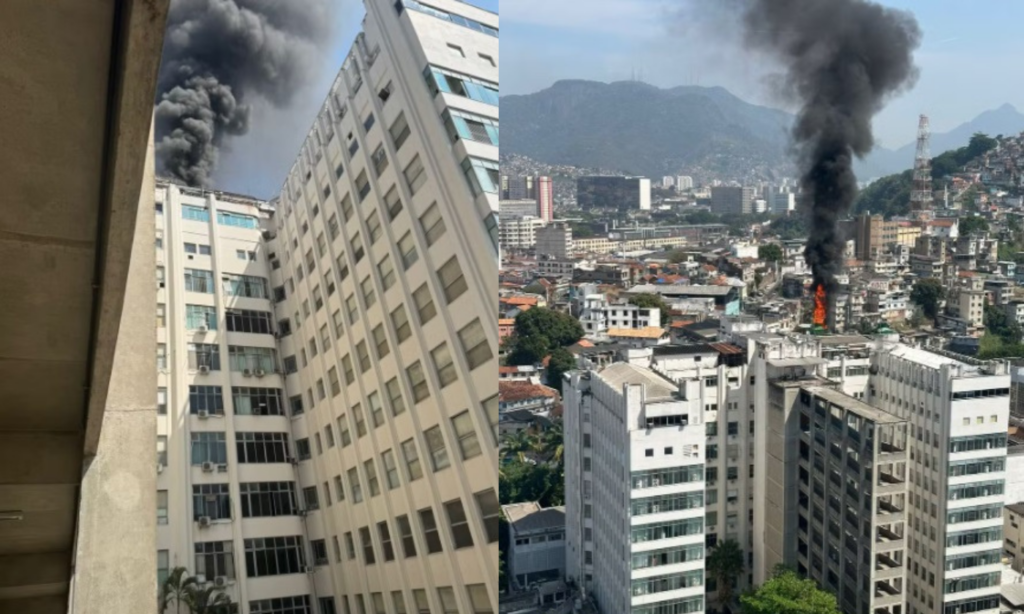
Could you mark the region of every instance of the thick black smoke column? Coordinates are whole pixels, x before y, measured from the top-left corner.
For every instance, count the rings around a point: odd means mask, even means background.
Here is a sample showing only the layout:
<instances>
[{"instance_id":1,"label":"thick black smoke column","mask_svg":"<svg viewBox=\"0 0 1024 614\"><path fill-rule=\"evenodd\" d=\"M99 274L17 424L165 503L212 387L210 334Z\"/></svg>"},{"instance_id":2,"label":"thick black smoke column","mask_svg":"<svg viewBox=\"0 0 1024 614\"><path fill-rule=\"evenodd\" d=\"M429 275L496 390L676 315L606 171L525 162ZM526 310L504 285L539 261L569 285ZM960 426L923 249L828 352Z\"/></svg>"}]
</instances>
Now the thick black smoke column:
<instances>
[{"instance_id":1,"label":"thick black smoke column","mask_svg":"<svg viewBox=\"0 0 1024 614\"><path fill-rule=\"evenodd\" d=\"M318 48L331 32L331 0L174 0L170 9L158 85L155 116L156 150L162 171L193 185L206 185L217 162L218 152L225 137L243 135L248 131L252 96L261 97L278 108L287 106L318 64Z\"/></svg>"},{"instance_id":2,"label":"thick black smoke column","mask_svg":"<svg viewBox=\"0 0 1024 614\"><path fill-rule=\"evenodd\" d=\"M912 85L918 74L911 55L920 42L920 32L913 15L863 0L747 0L744 18L746 41L751 48L773 52L785 66L784 85L800 106L792 132L800 170L800 208L809 216L810 228L804 259L812 269L815 286L823 285L833 305L836 275L843 265L844 239L838 235L837 220L847 212L858 191L852 167L854 156L863 157L873 148L871 119L892 95Z\"/></svg>"}]
</instances>

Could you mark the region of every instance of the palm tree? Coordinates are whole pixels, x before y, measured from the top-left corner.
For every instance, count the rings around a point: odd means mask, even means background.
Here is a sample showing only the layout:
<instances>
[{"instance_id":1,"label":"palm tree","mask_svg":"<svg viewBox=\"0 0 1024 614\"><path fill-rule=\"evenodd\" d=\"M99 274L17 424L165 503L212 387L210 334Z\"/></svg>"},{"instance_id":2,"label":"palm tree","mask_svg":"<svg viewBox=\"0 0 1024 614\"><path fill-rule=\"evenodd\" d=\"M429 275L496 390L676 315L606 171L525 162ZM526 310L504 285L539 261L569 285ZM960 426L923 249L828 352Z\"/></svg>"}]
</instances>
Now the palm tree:
<instances>
[{"instance_id":1,"label":"palm tree","mask_svg":"<svg viewBox=\"0 0 1024 614\"><path fill-rule=\"evenodd\" d=\"M733 591L738 577L743 573L745 568L743 551L735 540L728 539L718 543L710 552L707 558L706 566L708 574L715 579L718 586L718 603L722 608L731 612L731 606L733 598Z\"/></svg>"},{"instance_id":2,"label":"palm tree","mask_svg":"<svg viewBox=\"0 0 1024 614\"><path fill-rule=\"evenodd\" d=\"M527 430L523 429L509 434L505 436L501 443L501 458L502 462L507 462L514 459L522 460L524 453L534 448L531 436Z\"/></svg>"},{"instance_id":3,"label":"palm tree","mask_svg":"<svg viewBox=\"0 0 1024 614\"><path fill-rule=\"evenodd\" d=\"M232 603L230 597L220 589L209 584L201 588L197 588L192 591L190 602L193 614L230 614L235 611Z\"/></svg>"},{"instance_id":4,"label":"palm tree","mask_svg":"<svg viewBox=\"0 0 1024 614\"><path fill-rule=\"evenodd\" d=\"M173 601L176 607L175 614L181 614L183 603L186 607L186 612L191 611L191 593L198 584L196 578L189 575L187 569L183 567L176 567L169 574L160 588L159 599L159 612L163 614Z\"/></svg>"},{"instance_id":5,"label":"palm tree","mask_svg":"<svg viewBox=\"0 0 1024 614\"><path fill-rule=\"evenodd\" d=\"M564 451L563 436L563 426L560 420L552 423L550 427L544 431L539 435L540 447L546 454L551 454L553 460L556 462L560 461Z\"/></svg>"}]
</instances>

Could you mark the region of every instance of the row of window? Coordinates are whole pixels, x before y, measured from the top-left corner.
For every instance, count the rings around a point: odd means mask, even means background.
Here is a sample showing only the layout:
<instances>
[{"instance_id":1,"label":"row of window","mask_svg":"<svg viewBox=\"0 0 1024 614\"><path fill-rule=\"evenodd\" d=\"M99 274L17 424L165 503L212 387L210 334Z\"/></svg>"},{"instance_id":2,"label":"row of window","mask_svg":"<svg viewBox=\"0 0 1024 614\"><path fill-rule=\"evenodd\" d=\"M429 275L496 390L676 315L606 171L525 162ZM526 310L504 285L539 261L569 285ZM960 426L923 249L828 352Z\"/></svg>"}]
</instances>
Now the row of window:
<instances>
[{"instance_id":1,"label":"row of window","mask_svg":"<svg viewBox=\"0 0 1024 614\"><path fill-rule=\"evenodd\" d=\"M217 220L218 224L250 229L259 229L259 221L257 217L226 211L217 211ZM181 205L183 219L202 222L210 222L210 217L209 210L204 207L189 205Z\"/></svg>"},{"instance_id":2,"label":"row of window","mask_svg":"<svg viewBox=\"0 0 1024 614\"><path fill-rule=\"evenodd\" d=\"M270 298L267 289L267 280L262 277L236 274L222 273L223 290L228 296L254 298ZM213 272L208 270L186 268L184 272L185 287L186 291L212 294L214 291Z\"/></svg>"},{"instance_id":3,"label":"row of window","mask_svg":"<svg viewBox=\"0 0 1024 614\"><path fill-rule=\"evenodd\" d=\"M282 390L275 388L247 387L232 387L231 391L234 410L235 415L252 415L259 416L286 415L284 406ZM223 415L225 408L221 386L195 385L189 385L189 412L197 415L201 410L216 415ZM164 408L162 413L166 413L166 402Z\"/></svg>"},{"instance_id":4,"label":"row of window","mask_svg":"<svg viewBox=\"0 0 1024 614\"><path fill-rule=\"evenodd\" d=\"M282 463L289 462L288 434L271 432L235 432L237 461L241 463ZM224 432L192 432L191 437L191 465L200 465L206 462L217 464L227 464L226 436Z\"/></svg>"},{"instance_id":5,"label":"row of window","mask_svg":"<svg viewBox=\"0 0 1024 614\"><path fill-rule=\"evenodd\" d=\"M498 37L498 30L495 28L468 18L442 10L415 0L398 0L395 4L396 9L400 12L402 8L414 10L430 15L434 17L460 25L490 36Z\"/></svg>"}]
</instances>

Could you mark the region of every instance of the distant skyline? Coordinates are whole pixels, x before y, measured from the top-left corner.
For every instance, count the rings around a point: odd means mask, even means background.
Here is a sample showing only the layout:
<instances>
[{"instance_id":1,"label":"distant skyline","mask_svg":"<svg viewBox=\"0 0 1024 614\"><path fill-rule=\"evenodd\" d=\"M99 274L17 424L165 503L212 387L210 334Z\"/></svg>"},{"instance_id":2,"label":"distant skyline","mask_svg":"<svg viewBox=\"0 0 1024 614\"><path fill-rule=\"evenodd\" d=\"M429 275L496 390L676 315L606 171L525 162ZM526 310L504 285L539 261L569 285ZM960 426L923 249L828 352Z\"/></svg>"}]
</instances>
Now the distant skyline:
<instances>
[{"instance_id":1,"label":"distant skyline","mask_svg":"<svg viewBox=\"0 0 1024 614\"><path fill-rule=\"evenodd\" d=\"M709 15L704 0L589 0L584 11L574 4L544 0L518 0L506 3L502 18L501 45L506 54L502 66L502 95L533 93L563 79L584 79L609 82L635 78L662 88L684 85L721 86L751 103L790 110L770 95L771 74L778 71L771 63L743 49L736 39L738 34L722 16ZM928 114L933 132L944 132L1006 102L1024 111L1024 86L1020 81L1019 57L1024 56L1024 41L1016 31L1024 16L1024 4L990 0L883 0L882 4L914 13L924 37L914 57L921 73L914 88L889 102L873 123L877 143L893 150L915 139L918 115Z\"/></svg>"},{"instance_id":2,"label":"distant skyline","mask_svg":"<svg viewBox=\"0 0 1024 614\"><path fill-rule=\"evenodd\" d=\"M316 68L316 76L304 91L298 92L292 105L282 111L260 101L254 101L253 117L250 133L240 138L231 139L222 150L218 169L214 174L214 189L235 192L266 199L277 195L290 169L326 98L330 88L361 27L365 10L362 2L355 0L339 0L335 7L336 27L331 45L324 52L322 65ZM499 0L472 0L469 4L497 13Z\"/></svg>"}]
</instances>

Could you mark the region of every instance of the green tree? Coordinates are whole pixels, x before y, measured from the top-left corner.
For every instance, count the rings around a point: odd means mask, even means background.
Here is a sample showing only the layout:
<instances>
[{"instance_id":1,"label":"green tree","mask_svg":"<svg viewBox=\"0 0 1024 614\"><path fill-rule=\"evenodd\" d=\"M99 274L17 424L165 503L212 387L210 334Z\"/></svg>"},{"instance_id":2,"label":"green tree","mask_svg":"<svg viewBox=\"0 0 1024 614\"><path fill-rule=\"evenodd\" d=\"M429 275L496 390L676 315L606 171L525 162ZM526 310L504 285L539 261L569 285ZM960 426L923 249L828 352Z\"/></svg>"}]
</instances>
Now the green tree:
<instances>
[{"instance_id":1,"label":"green tree","mask_svg":"<svg viewBox=\"0 0 1024 614\"><path fill-rule=\"evenodd\" d=\"M563 374L576 368L576 362L575 358L569 351L562 347L558 347L551 352L546 373L547 384L562 393Z\"/></svg>"},{"instance_id":2,"label":"green tree","mask_svg":"<svg viewBox=\"0 0 1024 614\"><path fill-rule=\"evenodd\" d=\"M945 292L944 288L940 280L936 278L927 278L916 281L913 287L910 297L913 302L921 306L924 313L929 319L933 319L937 316L939 303Z\"/></svg>"},{"instance_id":3,"label":"green tree","mask_svg":"<svg viewBox=\"0 0 1024 614\"><path fill-rule=\"evenodd\" d=\"M547 338L543 336L527 336L513 335L508 343L510 351L506 359L507 365L534 365L541 362L547 354L549 350L549 342Z\"/></svg>"},{"instance_id":4,"label":"green tree","mask_svg":"<svg viewBox=\"0 0 1024 614\"><path fill-rule=\"evenodd\" d=\"M562 421L555 421L551 426L540 433L538 437L540 441L543 452L551 457L553 462L561 462L564 451L563 426Z\"/></svg>"},{"instance_id":5,"label":"green tree","mask_svg":"<svg viewBox=\"0 0 1024 614\"><path fill-rule=\"evenodd\" d=\"M573 344L583 337L584 331L581 324L577 319L566 313L543 307L535 307L518 315L515 320L514 331L518 337L541 337L548 341L550 350L556 347L565 347Z\"/></svg>"},{"instance_id":6,"label":"green tree","mask_svg":"<svg viewBox=\"0 0 1024 614\"><path fill-rule=\"evenodd\" d=\"M758 249L758 259L768 262L778 262L782 260L784 256L781 246L775 243L768 243L770 244L761 245Z\"/></svg>"},{"instance_id":7,"label":"green tree","mask_svg":"<svg viewBox=\"0 0 1024 614\"><path fill-rule=\"evenodd\" d=\"M167 608L173 603L176 607L173 611L177 614L182 613L182 604L186 608L185 612L190 612L191 608L189 604L191 592L198 583L195 577L189 576L186 567L177 567L169 573L159 590L159 609L161 613L167 612Z\"/></svg>"},{"instance_id":8,"label":"green tree","mask_svg":"<svg viewBox=\"0 0 1024 614\"><path fill-rule=\"evenodd\" d=\"M656 308L660 310L660 316L663 325L667 324L670 313L670 307L660 294L642 293L634 296L629 299L629 303L642 308Z\"/></svg>"},{"instance_id":9,"label":"green tree","mask_svg":"<svg viewBox=\"0 0 1024 614\"><path fill-rule=\"evenodd\" d=\"M159 589L158 602L159 612L165 613L173 603L173 614L232 614L237 611L237 604L233 604L229 596L220 589L211 584L201 584L196 577L189 575L187 569L183 567L178 567L171 571Z\"/></svg>"},{"instance_id":10,"label":"green tree","mask_svg":"<svg viewBox=\"0 0 1024 614\"><path fill-rule=\"evenodd\" d=\"M735 540L727 539L718 543L708 554L706 564L707 574L715 580L718 587L719 603L722 607L731 609L733 601L733 592L737 579L744 571L744 555L740 546Z\"/></svg>"},{"instance_id":11,"label":"green tree","mask_svg":"<svg viewBox=\"0 0 1024 614\"><path fill-rule=\"evenodd\" d=\"M523 429L507 434L502 438L500 448L500 455L502 463L507 463L523 459L523 456L526 452L534 450L535 441L527 429Z\"/></svg>"},{"instance_id":12,"label":"green tree","mask_svg":"<svg viewBox=\"0 0 1024 614\"><path fill-rule=\"evenodd\" d=\"M543 506L562 505L564 501L564 471L561 463L535 463L516 460L505 465L499 475L499 497L502 504L529 501L537 501Z\"/></svg>"},{"instance_id":13,"label":"green tree","mask_svg":"<svg viewBox=\"0 0 1024 614\"><path fill-rule=\"evenodd\" d=\"M818 588L813 580L802 578L791 570L779 568L769 580L756 590L740 597L742 614L840 614L835 596Z\"/></svg>"},{"instance_id":14,"label":"green tree","mask_svg":"<svg viewBox=\"0 0 1024 614\"><path fill-rule=\"evenodd\" d=\"M986 232L990 229L987 220L981 216L973 215L962 217L959 222L959 231L961 234L966 235L978 232Z\"/></svg>"},{"instance_id":15,"label":"green tree","mask_svg":"<svg viewBox=\"0 0 1024 614\"><path fill-rule=\"evenodd\" d=\"M682 249L673 249L668 253L667 258L669 263L674 264L678 264L686 261L687 257L686 251Z\"/></svg>"}]
</instances>

